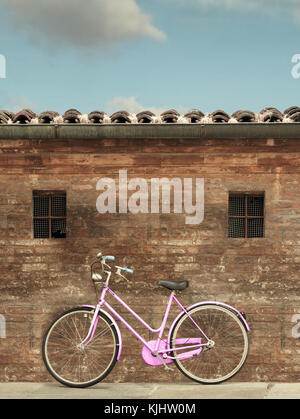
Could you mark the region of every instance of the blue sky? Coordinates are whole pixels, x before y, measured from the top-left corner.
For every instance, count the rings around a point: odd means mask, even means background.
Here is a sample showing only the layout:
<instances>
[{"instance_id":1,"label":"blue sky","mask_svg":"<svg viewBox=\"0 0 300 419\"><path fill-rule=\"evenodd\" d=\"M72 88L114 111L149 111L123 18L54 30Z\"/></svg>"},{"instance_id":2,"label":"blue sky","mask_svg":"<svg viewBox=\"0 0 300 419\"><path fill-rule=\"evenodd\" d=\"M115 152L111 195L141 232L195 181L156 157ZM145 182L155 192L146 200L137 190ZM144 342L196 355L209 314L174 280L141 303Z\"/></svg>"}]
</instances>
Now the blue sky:
<instances>
[{"instance_id":1,"label":"blue sky","mask_svg":"<svg viewBox=\"0 0 300 419\"><path fill-rule=\"evenodd\" d=\"M63 114L68 108L75 108L85 114L97 109L109 113L123 109L134 113L144 109L151 109L157 112L172 108L182 113L190 109L199 109L206 114L220 108L229 113L239 109L247 109L257 112L267 106L277 107L281 111L292 105L300 106L300 80L292 77L292 57L300 52L300 0L164 0L0 0L0 54L6 58L6 78L0 78L0 108L15 111L25 108L32 108L37 113L47 110L55 110Z\"/></svg>"}]
</instances>

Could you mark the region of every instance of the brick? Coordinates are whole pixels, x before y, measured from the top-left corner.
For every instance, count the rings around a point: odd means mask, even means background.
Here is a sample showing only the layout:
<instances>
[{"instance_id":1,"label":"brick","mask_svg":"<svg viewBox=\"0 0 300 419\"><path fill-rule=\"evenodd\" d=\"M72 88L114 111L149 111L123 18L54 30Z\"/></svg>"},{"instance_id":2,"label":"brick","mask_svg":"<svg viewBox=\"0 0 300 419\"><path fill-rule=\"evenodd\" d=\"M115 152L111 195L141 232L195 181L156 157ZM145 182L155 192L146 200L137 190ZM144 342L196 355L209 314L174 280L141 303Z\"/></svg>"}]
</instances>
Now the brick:
<instances>
[{"instance_id":1,"label":"brick","mask_svg":"<svg viewBox=\"0 0 300 419\"><path fill-rule=\"evenodd\" d=\"M249 357L243 369L232 381L298 381L300 359L299 340L292 337L292 315L300 312L299 287L300 245L299 139L276 139L271 142L266 139L249 140L245 139L183 139L147 139L56 140L0 140L0 261L1 265L0 300L0 312L7 320L7 338L1 340L0 381L52 381L43 364L40 349L41 339L51 321L61 312L71 307L86 303L95 304L96 300L93 286L90 280L90 264L100 250L117 257L116 263L134 268L134 276L128 276L129 282L112 280L112 288L154 327L160 327L163 307L167 304L169 292L156 283L161 279L190 280L190 287L177 295L185 306L201 300L221 300L246 311L251 330L251 343ZM117 180L119 169L127 169L129 178L142 177L148 180L155 177L205 177L205 214L203 223L195 226L186 225L182 214L99 214L95 206L98 195L96 184L101 177L110 177ZM266 200L265 237L261 239L228 239L227 234L228 191L265 191ZM51 190L56 188L67 191L68 216L67 220L68 236L66 240L32 239L32 190L39 189ZM139 356L143 346L122 327L124 350L121 360L106 380L120 382L124 381L145 382L154 380L161 382L186 380L175 368L171 373L145 365ZM127 320L142 332L143 328L128 316ZM153 338L146 332L147 340ZM175 306L172 314L177 315Z\"/></svg>"}]
</instances>

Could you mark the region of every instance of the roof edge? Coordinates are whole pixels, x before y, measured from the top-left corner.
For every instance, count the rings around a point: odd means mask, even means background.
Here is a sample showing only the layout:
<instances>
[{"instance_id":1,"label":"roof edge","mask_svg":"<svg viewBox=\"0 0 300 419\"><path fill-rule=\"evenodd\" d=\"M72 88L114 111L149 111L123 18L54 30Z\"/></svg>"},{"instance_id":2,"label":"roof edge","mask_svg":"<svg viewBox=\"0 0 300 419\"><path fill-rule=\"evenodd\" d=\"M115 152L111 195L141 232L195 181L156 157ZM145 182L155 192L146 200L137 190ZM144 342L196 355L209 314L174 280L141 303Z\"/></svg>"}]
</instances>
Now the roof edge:
<instances>
[{"instance_id":1,"label":"roof edge","mask_svg":"<svg viewBox=\"0 0 300 419\"><path fill-rule=\"evenodd\" d=\"M63 139L75 139L87 140L107 138L116 139L146 139L155 138L159 139L190 138L235 139L257 139L261 138L284 139L300 139L300 123L244 123L224 124L220 123L196 124L118 124L96 124L51 124L43 125L39 124L17 125L0 125L0 140L9 139L13 140L38 139L42 140Z\"/></svg>"}]
</instances>

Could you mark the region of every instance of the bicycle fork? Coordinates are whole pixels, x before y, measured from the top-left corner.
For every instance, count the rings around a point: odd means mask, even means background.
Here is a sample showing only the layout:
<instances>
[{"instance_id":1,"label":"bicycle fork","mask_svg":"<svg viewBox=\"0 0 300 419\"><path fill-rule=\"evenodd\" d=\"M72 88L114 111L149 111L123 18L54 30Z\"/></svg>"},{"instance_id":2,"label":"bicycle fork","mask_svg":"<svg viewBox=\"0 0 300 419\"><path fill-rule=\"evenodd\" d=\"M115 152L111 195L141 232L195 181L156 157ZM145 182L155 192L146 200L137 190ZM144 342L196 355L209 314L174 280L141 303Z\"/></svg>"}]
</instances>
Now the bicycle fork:
<instances>
[{"instance_id":1,"label":"bicycle fork","mask_svg":"<svg viewBox=\"0 0 300 419\"><path fill-rule=\"evenodd\" d=\"M108 286L104 287L102 291L101 296L98 303L95 307L93 316L88 333L84 340L79 343L78 347L81 348L84 346L86 346L90 343L94 336L95 331L97 327L99 318L98 316L100 309L104 302L105 295L107 291L107 287ZM108 277L106 284L108 283L111 273L110 271Z\"/></svg>"},{"instance_id":2,"label":"bicycle fork","mask_svg":"<svg viewBox=\"0 0 300 419\"><path fill-rule=\"evenodd\" d=\"M98 321L98 315L101 305L99 304L96 305L93 316L88 333L84 340L82 341L78 344L78 348L83 348L81 347L86 346L90 343L94 336L95 331L97 327Z\"/></svg>"}]
</instances>

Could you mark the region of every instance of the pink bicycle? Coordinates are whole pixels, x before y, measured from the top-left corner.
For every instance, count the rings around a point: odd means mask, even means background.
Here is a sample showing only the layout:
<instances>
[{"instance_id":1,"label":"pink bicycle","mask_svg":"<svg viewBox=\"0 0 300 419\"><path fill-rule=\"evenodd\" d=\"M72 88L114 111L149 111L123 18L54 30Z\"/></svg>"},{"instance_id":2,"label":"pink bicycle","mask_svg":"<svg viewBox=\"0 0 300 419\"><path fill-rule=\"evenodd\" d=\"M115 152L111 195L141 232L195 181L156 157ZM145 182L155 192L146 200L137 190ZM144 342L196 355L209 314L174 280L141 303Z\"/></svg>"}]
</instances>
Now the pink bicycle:
<instances>
[{"instance_id":1,"label":"pink bicycle","mask_svg":"<svg viewBox=\"0 0 300 419\"><path fill-rule=\"evenodd\" d=\"M71 387L86 387L94 385L105 378L120 359L122 350L122 335L116 319L122 322L143 344L142 359L150 366L161 366L170 370L169 364L174 362L181 372L191 379L201 383L212 384L222 382L234 376L243 366L247 357L249 346L248 333L250 329L244 313L224 303L213 301L203 301L184 308L175 295L175 291L181 291L188 287L188 281L173 281L161 280L157 284L169 289L171 293L160 328L155 330L150 326L110 289L109 283L113 268L106 262L116 259L112 256L103 256L100 252L91 268L93 284L103 283L101 295L96 306L89 305L73 308L63 313L51 324L44 337L42 348L43 360L50 374L59 382ZM107 292L111 295L150 331L157 335L157 339L145 341L105 299ZM178 305L180 312L171 325L167 338L163 339L164 332L172 302ZM124 274L134 272L129 268L115 266L115 274L128 281ZM95 264L101 265L101 273L95 272Z\"/></svg>"}]
</instances>

